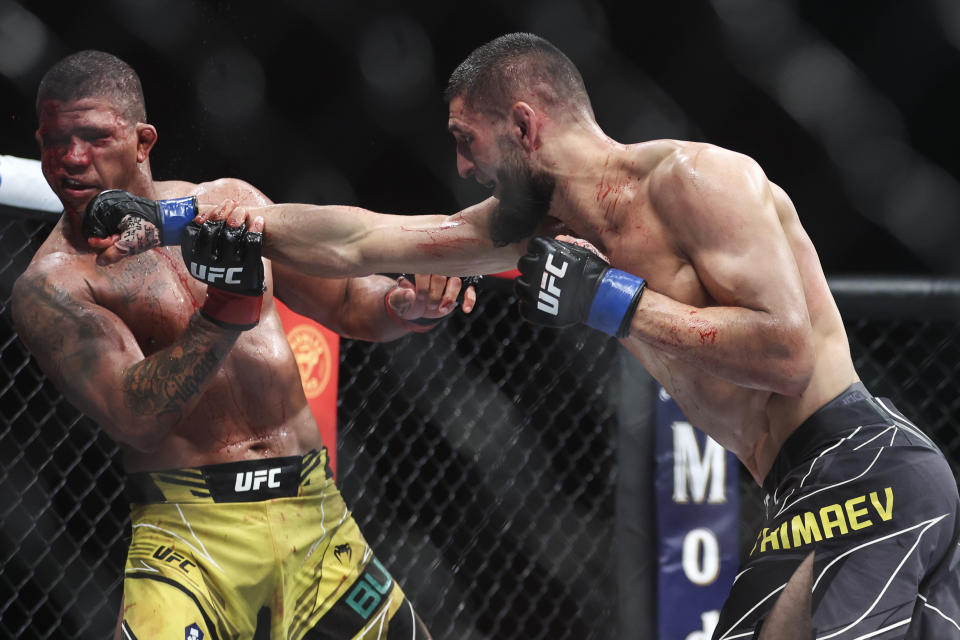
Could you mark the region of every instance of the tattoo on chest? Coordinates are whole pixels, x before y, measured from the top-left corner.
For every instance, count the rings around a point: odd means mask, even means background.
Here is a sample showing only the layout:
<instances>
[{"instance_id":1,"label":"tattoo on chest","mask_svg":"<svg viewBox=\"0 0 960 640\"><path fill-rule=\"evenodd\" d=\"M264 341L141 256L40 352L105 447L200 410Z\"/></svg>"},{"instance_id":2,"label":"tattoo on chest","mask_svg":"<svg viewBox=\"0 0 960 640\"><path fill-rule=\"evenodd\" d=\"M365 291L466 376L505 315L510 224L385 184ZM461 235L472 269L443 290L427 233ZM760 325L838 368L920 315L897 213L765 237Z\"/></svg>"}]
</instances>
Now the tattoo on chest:
<instances>
[{"instance_id":1,"label":"tattoo on chest","mask_svg":"<svg viewBox=\"0 0 960 640\"><path fill-rule=\"evenodd\" d=\"M170 282L159 274L163 273L161 265L155 261L153 263L145 266L137 265L137 268L123 270L107 279L105 284L108 296L114 303L121 306L123 310L135 310L139 307L145 307L151 310L160 310L162 297L170 288ZM150 273L159 275L151 278ZM138 260L146 260L144 256Z\"/></svg>"}]
</instances>

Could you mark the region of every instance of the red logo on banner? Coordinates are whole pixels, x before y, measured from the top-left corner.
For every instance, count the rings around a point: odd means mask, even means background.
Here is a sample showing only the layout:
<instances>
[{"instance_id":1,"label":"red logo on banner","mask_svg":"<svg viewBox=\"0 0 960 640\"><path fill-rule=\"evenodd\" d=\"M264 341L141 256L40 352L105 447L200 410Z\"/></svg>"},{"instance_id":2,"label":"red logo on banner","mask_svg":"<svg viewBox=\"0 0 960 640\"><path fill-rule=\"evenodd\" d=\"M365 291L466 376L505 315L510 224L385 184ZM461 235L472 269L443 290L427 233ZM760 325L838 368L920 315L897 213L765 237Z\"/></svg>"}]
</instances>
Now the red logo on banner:
<instances>
[{"instance_id":1,"label":"red logo on banner","mask_svg":"<svg viewBox=\"0 0 960 640\"><path fill-rule=\"evenodd\" d=\"M336 412L339 353L339 336L316 322L293 312L279 300L274 300L288 341L297 362L304 392L318 426L324 444L327 448L331 469L336 473L337 433L337 419Z\"/></svg>"},{"instance_id":2,"label":"red logo on banner","mask_svg":"<svg viewBox=\"0 0 960 640\"><path fill-rule=\"evenodd\" d=\"M331 351L322 333L316 328L308 324L299 324L287 333L287 338L296 359L298 365L305 394L308 399L316 398L325 390L329 382L332 366Z\"/></svg>"}]
</instances>

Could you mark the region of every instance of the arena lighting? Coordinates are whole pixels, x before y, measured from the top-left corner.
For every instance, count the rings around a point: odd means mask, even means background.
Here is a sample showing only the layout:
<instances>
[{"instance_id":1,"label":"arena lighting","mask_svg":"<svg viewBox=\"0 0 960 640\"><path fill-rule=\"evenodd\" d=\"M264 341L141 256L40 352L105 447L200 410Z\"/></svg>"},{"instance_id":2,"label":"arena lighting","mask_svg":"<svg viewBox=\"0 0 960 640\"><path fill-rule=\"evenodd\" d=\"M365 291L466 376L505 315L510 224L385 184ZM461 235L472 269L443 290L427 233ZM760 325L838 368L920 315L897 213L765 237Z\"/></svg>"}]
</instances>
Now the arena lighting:
<instances>
[{"instance_id":1,"label":"arena lighting","mask_svg":"<svg viewBox=\"0 0 960 640\"><path fill-rule=\"evenodd\" d=\"M199 102L208 113L225 122L235 124L254 120L263 112L266 100L266 81L262 63L252 54L242 47L236 46L216 50L199 65L196 72L196 85Z\"/></svg>"},{"instance_id":2,"label":"arena lighting","mask_svg":"<svg viewBox=\"0 0 960 640\"><path fill-rule=\"evenodd\" d=\"M0 2L0 74L12 78L20 78L29 74L40 62L46 50L49 37L46 26L30 12L11 2Z\"/></svg>"},{"instance_id":3,"label":"arena lighting","mask_svg":"<svg viewBox=\"0 0 960 640\"><path fill-rule=\"evenodd\" d=\"M923 157L907 142L903 120L893 103L874 89L859 68L838 49L806 26L789 3L754 0L711 0L725 32L728 54L739 71L775 100L805 129L818 139L830 157L859 213L885 227L933 269L951 274L960 271L960 258L955 250L955 239L960 236L960 184L946 171Z\"/></svg>"}]
</instances>

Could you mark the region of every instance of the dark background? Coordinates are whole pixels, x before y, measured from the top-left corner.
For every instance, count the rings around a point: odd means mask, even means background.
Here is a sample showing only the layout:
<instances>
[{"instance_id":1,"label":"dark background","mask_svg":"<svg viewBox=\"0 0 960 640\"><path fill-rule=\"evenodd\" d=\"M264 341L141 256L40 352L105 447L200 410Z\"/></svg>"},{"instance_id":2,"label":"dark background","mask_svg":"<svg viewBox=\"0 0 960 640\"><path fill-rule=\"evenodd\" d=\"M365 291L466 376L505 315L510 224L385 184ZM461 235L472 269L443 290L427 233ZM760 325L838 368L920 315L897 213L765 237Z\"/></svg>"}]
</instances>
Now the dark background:
<instances>
[{"instance_id":1,"label":"dark background","mask_svg":"<svg viewBox=\"0 0 960 640\"><path fill-rule=\"evenodd\" d=\"M563 49L582 70L601 127L621 143L668 137L708 141L752 155L792 197L830 275L888 273L956 275L960 270L956 241L960 236L960 165L954 143L958 106L960 4L951 0L814 1L756 0L594 2L590 1L390 3L277 0L267 3L176 0L118 0L102 2L0 2L0 153L35 158L33 99L41 73L63 55L86 47L107 50L132 63L143 79L149 118L161 135L153 156L154 178L202 181L228 176L246 179L277 201L353 204L385 212L451 212L485 197L482 188L457 176L442 91L448 74L473 48L506 31L527 30L543 35Z\"/></svg>"}]
</instances>

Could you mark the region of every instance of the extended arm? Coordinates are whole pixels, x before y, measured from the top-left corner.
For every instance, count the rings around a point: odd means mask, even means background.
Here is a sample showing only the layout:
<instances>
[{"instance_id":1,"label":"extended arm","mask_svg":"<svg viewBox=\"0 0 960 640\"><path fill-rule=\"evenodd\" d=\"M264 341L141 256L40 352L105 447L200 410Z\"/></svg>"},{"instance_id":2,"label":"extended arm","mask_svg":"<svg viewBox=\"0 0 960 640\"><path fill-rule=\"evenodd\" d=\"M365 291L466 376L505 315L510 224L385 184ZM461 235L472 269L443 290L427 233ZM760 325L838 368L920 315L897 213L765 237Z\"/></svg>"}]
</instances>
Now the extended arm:
<instances>
[{"instance_id":1,"label":"extended arm","mask_svg":"<svg viewBox=\"0 0 960 640\"><path fill-rule=\"evenodd\" d=\"M456 309L456 301L462 284L459 278L447 278L442 276L416 275L416 285L404 278L399 282L387 277L376 275L364 277L332 279L306 276L285 265L273 263L274 295L282 300L294 311L312 318L344 337L372 341L391 341L415 331L429 330ZM476 299L476 292L471 288L464 293L463 311L469 313Z\"/></svg>"},{"instance_id":2,"label":"extended arm","mask_svg":"<svg viewBox=\"0 0 960 640\"><path fill-rule=\"evenodd\" d=\"M19 334L43 370L71 403L94 420L116 441L142 451L151 451L180 420L194 409L223 362L240 333L220 328L195 314L180 337L167 348L145 357L130 331L119 317L91 300L82 282L69 285L69 276L61 272L56 275L32 267L14 284L12 315Z\"/></svg>"},{"instance_id":3,"label":"extended arm","mask_svg":"<svg viewBox=\"0 0 960 640\"><path fill-rule=\"evenodd\" d=\"M516 245L494 248L489 236L489 219L498 202L491 198L453 215L427 215L407 216L376 213L355 207L284 204L242 208L228 218L228 225L237 226L246 220L250 226L259 218L264 220L264 256L308 275L327 277L363 276L381 272L442 273L450 275L471 275L498 272L512 268L520 252ZM85 215L84 228L93 247L102 251L99 262L106 264L157 245L162 237L164 244L176 243L176 233L168 233L168 228L178 228L184 217L182 209L163 208L151 201L118 192L104 192L92 201ZM218 205L199 205L198 223L217 215Z\"/></svg>"},{"instance_id":4,"label":"extended arm","mask_svg":"<svg viewBox=\"0 0 960 640\"><path fill-rule=\"evenodd\" d=\"M515 246L495 248L489 237L489 215L498 203L492 198L451 216L431 215L404 216L376 213L354 207L283 204L248 210L251 218L262 216L265 222L265 256L307 274L331 277L367 275L381 272L442 273L450 275L468 275L492 273L512 268L520 254Z\"/></svg>"}]
</instances>

